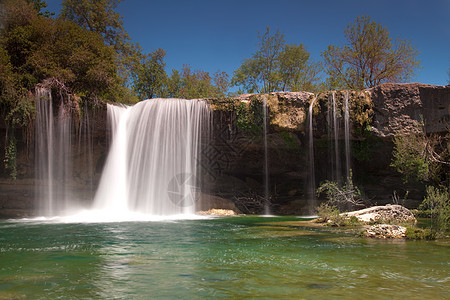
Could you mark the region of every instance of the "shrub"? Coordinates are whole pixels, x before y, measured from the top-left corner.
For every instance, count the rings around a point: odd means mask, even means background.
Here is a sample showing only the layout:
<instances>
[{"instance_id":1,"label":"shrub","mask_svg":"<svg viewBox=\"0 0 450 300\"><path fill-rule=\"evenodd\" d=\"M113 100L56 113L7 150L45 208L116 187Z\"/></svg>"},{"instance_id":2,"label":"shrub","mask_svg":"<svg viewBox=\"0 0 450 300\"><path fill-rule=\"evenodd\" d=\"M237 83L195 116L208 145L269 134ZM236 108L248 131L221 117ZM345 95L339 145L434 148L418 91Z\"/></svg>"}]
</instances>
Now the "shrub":
<instances>
[{"instance_id":1,"label":"shrub","mask_svg":"<svg viewBox=\"0 0 450 300\"><path fill-rule=\"evenodd\" d=\"M339 210L336 206L332 206L326 203L323 203L317 208L317 212L319 216L319 222L326 223L330 226L357 226L361 224L358 218L354 216L348 217L344 215L341 215Z\"/></svg>"},{"instance_id":2,"label":"shrub","mask_svg":"<svg viewBox=\"0 0 450 300\"><path fill-rule=\"evenodd\" d=\"M407 239L420 240L431 240L435 239L435 235L430 228L422 229L423 228L412 227L408 226L406 231L405 235Z\"/></svg>"},{"instance_id":3,"label":"shrub","mask_svg":"<svg viewBox=\"0 0 450 300\"><path fill-rule=\"evenodd\" d=\"M334 181L325 181L316 189L317 196L320 196L321 193L325 192L329 204L334 205L342 209L347 209L350 207L362 206L363 204L361 193L357 186L354 185L352 179L352 173L350 169L350 176L348 177L346 182L343 186L338 183Z\"/></svg>"},{"instance_id":4,"label":"shrub","mask_svg":"<svg viewBox=\"0 0 450 300\"><path fill-rule=\"evenodd\" d=\"M433 186L427 186L426 191L426 196L421 204L421 208L430 210L432 228L437 232L444 233L449 230L450 226L450 202L448 189L445 187L439 189Z\"/></svg>"}]
</instances>

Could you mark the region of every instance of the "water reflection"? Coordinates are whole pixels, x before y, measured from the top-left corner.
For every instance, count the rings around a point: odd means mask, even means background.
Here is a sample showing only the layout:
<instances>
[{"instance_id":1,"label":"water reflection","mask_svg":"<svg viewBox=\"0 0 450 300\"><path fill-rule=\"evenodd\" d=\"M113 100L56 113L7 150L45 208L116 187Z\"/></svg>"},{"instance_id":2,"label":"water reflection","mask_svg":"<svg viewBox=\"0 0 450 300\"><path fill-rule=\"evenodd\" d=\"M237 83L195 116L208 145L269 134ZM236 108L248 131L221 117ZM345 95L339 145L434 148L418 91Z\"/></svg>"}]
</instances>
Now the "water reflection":
<instances>
[{"instance_id":1,"label":"water reflection","mask_svg":"<svg viewBox=\"0 0 450 300\"><path fill-rule=\"evenodd\" d=\"M273 226L272 219L252 217L239 217L204 220L188 220L165 222L134 222L83 224L0 223L0 280L2 284L0 298L26 297L39 298L47 297L54 298L197 298L218 297L238 298L251 297L280 298L344 298L363 297L384 299L393 295L404 297L441 298L449 288L448 265L448 247L431 242L422 242L371 240L344 233L332 233L314 228Z\"/></svg>"}]
</instances>

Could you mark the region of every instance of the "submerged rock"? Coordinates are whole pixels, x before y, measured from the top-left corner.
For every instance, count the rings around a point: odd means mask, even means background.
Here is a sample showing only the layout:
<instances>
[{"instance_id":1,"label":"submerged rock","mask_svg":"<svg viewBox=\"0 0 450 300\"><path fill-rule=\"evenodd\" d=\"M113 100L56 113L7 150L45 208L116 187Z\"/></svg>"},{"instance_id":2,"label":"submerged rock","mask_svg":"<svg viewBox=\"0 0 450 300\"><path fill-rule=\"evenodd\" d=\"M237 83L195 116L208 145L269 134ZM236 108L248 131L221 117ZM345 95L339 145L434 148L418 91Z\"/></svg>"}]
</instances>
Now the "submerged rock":
<instances>
[{"instance_id":1,"label":"submerged rock","mask_svg":"<svg viewBox=\"0 0 450 300\"><path fill-rule=\"evenodd\" d=\"M406 208L400 205L391 205L389 204L385 206L376 206L356 211L344 213L342 215L347 217L351 217L353 216L357 217L359 221L367 223L378 222L378 223L383 222L389 223L393 222L402 223L411 223L415 224L417 221L412 212Z\"/></svg>"},{"instance_id":2,"label":"submerged rock","mask_svg":"<svg viewBox=\"0 0 450 300\"><path fill-rule=\"evenodd\" d=\"M396 225L382 224L377 224L379 225L375 225L371 226L363 232L364 237L379 238L405 238L405 236L407 228L403 226Z\"/></svg>"}]
</instances>

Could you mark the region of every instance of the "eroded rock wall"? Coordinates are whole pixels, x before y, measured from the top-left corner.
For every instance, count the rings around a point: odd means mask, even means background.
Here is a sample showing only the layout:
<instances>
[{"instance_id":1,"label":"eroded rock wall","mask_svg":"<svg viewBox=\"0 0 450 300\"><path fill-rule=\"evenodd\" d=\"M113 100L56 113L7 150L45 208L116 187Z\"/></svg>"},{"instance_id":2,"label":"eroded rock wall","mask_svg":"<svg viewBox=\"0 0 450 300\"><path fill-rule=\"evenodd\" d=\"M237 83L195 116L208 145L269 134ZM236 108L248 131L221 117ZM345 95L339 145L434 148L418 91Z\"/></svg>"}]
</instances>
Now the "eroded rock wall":
<instances>
[{"instance_id":1,"label":"eroded rock wall","mask_svg":"<svg viewBox=\"0 0 450 300\"><path fill-rule=\"evenodd\" d=\"M204 147L200 161L203 175L202 189L203 199L214 199L214 201L201 201L201 209L234 207L245 213L263 213L265 175L264 170L265 154L263 130L262 103L266 102L268 109L267 146L271 211L276 214L302 214L308 212L308 183L310 179L308 150L309 146L308 108L313 100L313 125L315 178L316 186L322 181L333 177L331 166L335 155L334 144L329 131L330 113L329 102L333 92L337 107L338 137L338 155L343 163L345 159L344 142L344 99L349 96L351 163L354 181L374 204L391 203L394 190L401 197L409 190L407 206L412 207L422 200L424 187L419 184L404 186L400 176L390 166L393 146L392 139L395 135L415 133L423 126L427 133L449 133L450 86L443 87L418 84L384 84L366 91L335 91L316 95L305 92L285 92L266 94L247 94L231 99L208 99L213 110L212 135L204 140ZM82 130L74 130L73 158L74 174L73 193L88 202L92 199L108 152L110 133L107 128L106 105L100 104L88 110L89 123L83 125L89 129L91 137L89 142ZM35 190L35 180L34 133L28 130L16 129L15 134L17 141L17 180L10 179L4 163L0 164L0 216L23 216L32 213L36 203ZM4 121L0 119L0 157L3 163L7 126ZM92 150L92 160L86 165L86 154ZM207 202L223 206L227 207L209 207ZM345 175L344 164L341 163L341 174ZM87 172L93 172L93 180L87 180L91 175Z\"/></svg>"}]
</instances>

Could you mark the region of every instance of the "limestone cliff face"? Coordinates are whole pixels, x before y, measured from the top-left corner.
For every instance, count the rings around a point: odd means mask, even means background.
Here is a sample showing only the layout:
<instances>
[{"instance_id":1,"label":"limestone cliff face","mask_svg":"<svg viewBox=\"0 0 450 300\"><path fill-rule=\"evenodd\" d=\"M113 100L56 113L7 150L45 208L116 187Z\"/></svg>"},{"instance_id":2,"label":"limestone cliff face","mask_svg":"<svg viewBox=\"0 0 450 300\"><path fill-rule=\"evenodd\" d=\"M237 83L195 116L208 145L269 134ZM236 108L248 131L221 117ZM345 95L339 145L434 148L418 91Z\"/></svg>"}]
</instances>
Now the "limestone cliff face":
<instances>
[{"instance_id":1,"label":"limestone cliff face","mask_svg":"<svg viewBox=\"0 0 450 300\"><path fill-rule=\"evenodd\" d=\"M382 204L390 202L394 189L401 197L404 190L410 190L409 199L420 202L423 196L423 186L404 186L399 175L390 167L392 148L392 137L398 134L417 133L423 126L427 133L449 133L450 109L450 86L435 86L420 84L384 84L366 91L334 91L316 95L306 92L284 92L265 94L247 94L231 99L208 99L213 110L212 137L204 141L201 162L201 169L203 173L202 192L206 199L216 199L209 202L228 207L209 207L204 200L201 205L201 209L234 207L245 213L261 213L265 179L264 170L265 152L263 130L263 102L267 104L268 119L267 136L267 150L269 177L269 188L272 212L277 214L302 214L307 212L309 172L309 129L308 110L313 100L313 121L315 179L316 186L323 180L332 179L332 158L337 155L344 162L345 156L343 144L344 128L345 100L348 96L350 126L351 166L356 184L360 186L373 203ZM74 173L73 193L88 203L93 196L108 152L109 142L105 104L99 104L94 108L89 108L86 112L89 116L89 123L82 125L89 130L75 130L72 145ZM18 178L14 181L10 179L4 164L0 164L0 216L21 216L32 213L35 202L35 180L34 133L26 130L17 129L15 134L17 139L17 158ZM334 98L336 108L336 122L339 147L335 154L335 141L330 138L330 118L334 117L330 109L330 101ZM0 119L0 160L4 160L6 124ZM86 155L90 151L91 161L86 165Z\"/></svg>"},{"instance_id":2,"label":"limestone cliff face","mask_svg":"<svg viewBox=\"0 0 450 300\"><path fill-rule=\"evenodd\" d=\"M437 86L414 83L410 84L383 84L369 90L374 107L373 131L379 136L386 137L421 132L423 125L426 133L448 132L450 119L450 86Z\"/></svg>"}]
</instances>

